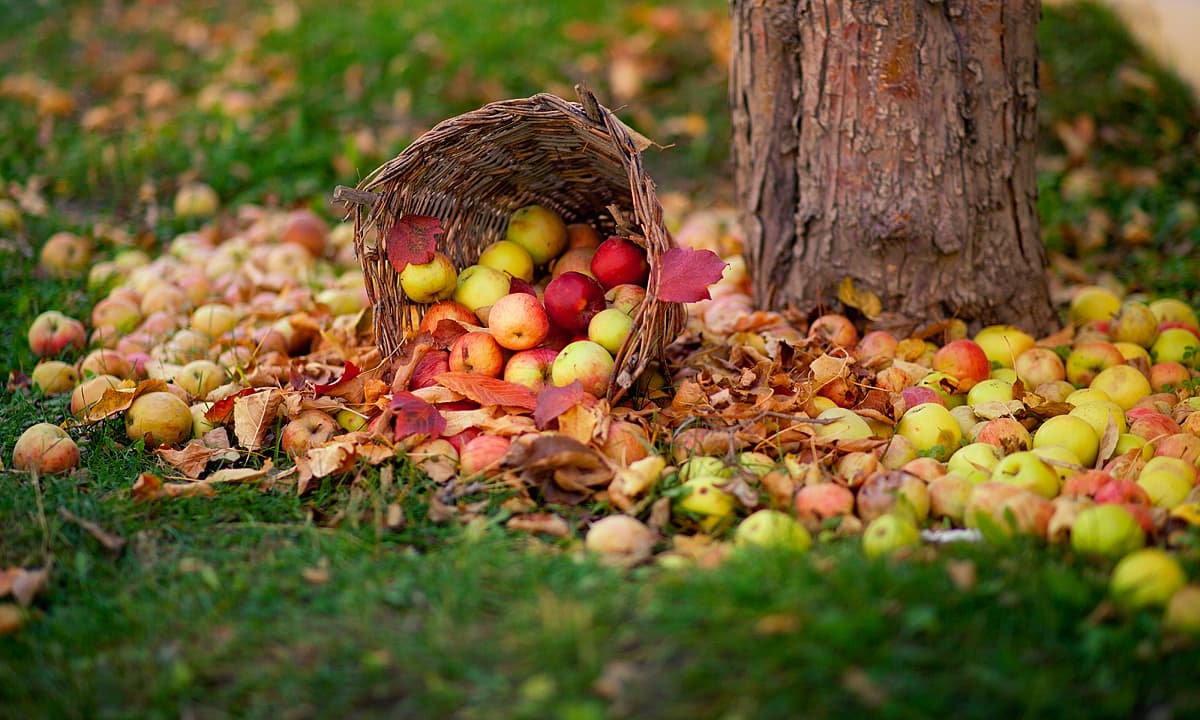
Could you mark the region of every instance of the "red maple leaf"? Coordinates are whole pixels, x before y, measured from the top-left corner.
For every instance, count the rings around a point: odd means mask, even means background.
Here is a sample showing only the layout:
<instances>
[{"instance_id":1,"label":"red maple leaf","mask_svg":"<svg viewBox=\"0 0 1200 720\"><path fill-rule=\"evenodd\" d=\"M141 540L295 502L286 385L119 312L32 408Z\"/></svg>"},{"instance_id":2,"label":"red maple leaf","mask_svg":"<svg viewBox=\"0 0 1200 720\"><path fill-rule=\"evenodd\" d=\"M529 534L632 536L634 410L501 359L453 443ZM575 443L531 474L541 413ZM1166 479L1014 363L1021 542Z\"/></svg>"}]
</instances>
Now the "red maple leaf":
<instances>
[{"instance_id":1,"label":"red maple leaf","mask_svg":"<svg viewBox=\"0 0 1200 720\"><path fill-rule=\"evenodd\" d=\"M346 360L343 374L340 378L332 383L326 384L314 384L315 395L320 396L321 394L330 392L341 387L355 379L362 371L352 362Z\"/></svg>"},{"instance_id":2,"label":"red maple leaf","mask_svg":"<svg viewBox=\"0 0 1200 720\"><path fill-rule=\"evenodd\" d=\"M533 411L537 405L537 399L533 392L527 387L500 379L472 373L452 371L441 373L434 379L444 387L460 394L484 406L517 407Z\"/></svg>"},{"instance_id":3,"label":"red maple leaf","mask_svg":"<svg viewBox=\"0 0 1200 720\"><path fill-rule=\"evenodd\" d=\"M540 429L544 429L553 420L569 409L583 402L585 392L580 381L577 380L563 387L547 386L537 395L537 406L533 414L536 426Z\"/></svg>"},{"instance_id":4,"label":"red maple leaf","mask_svg":"<svg viewBox=\"0 0 1200 720\"><path fill-rule=\"evenodd\" d=\"M683 303L710 299L708 287L720 280L727 265L716 253L705 249L699 250L675 247L666 251L660 260L659 269L658 299L665 301Z\"/></svg>"},{"instance_id":5,"label":"red maple leaf","mask_svg":"<svg viewBox=\"0 0 1200 720\"><path fill-rule=\"evenodd\" d=\"M385 247L389 263L398 274L410 263L424 264L433 260L436 251L437 239L443 231L441 221L435 217L420 215L405 215L397 220L387 236Z\"/></svg>"},{"instance_id":6,"label":"red maple leaf","mask_svg":"<svg viewBox=\"0 0 1200 720\"><path fill-rule=\"evenodd\" d=\"M395 412L394 440L398 441L413 435L427 435L432 438L440 437L446 426L446 420L435 407L409 392L401 391L393 394L389 409Z\"/></svg>"},{"instance_id":7,"label":"red maple leaf","mask_svg":"<svg viewBox=\"0 0 1200 720\"><path fill-rule=\"evenodd\" d=\"M259 391L255 388L246 388L236 393L226 397L213 403L211 407L205 412L205 419L216 426L227 422L231 419L235 402L238 398L243 397Z\"/></svg>"}]
</instances>

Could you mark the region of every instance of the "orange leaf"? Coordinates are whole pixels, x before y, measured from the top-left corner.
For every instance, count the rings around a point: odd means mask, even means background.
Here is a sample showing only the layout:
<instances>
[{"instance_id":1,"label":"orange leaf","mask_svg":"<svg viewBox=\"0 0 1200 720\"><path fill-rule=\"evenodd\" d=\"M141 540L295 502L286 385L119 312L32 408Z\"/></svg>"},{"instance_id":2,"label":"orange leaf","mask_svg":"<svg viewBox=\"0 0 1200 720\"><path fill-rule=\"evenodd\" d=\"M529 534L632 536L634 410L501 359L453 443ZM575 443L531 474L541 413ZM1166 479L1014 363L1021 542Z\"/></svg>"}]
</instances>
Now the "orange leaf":
<instances>
[{"instance_id":1,"label":"orange leaf","mask_svg":"<svg viewBox=\"0 0 1200 720\"><path fill-rule=\"evenodd\" d=\"M162 379L148 379L142 381L135 387L107 387L101 398L87 409L85 420L89 423L96 423L124 412L128 409L136 398L149 392L166 391L168 386Z\"/></svg>"},{"instance_id":2,"label":"orange leaf","mask_svg":"<svg viewBox=\"0 0 1200 720\"><path fill-rule=\"evenodd\" d=\"M583 399L584 392L582 384L577 380L563 387L547 386L537 395L537 401L533 416L538 429L545 429L551 420L555 419L567 410L581 403Z\"/></svg>"},{"instance_id":3,"label":"orange leaf","mask_svg":"<svg viewBox=\"0 0 1200 720\"><path fill-rule=\"evenodd\" d=\"M325 384L314 384L314 393L318 396L322 394L330 392L345 386L359 376L361 370L352 362L346 360L344 372L341 377L333 383Z\"/></svg>"},{"instance_id":4,"label":"orange leaf","mask_svg":"<svg viewBox=\"0 0 1200 720\"><path fill-rule=\"evenodd\" d=\"M227 423L233 413L234 405L238 398L253 394L258 391L254 388L245 388L239 392L217 401L205 412L205 419L209 422L216 425Z\"/></svg>"},{"instance_id":5,"label":"orange leaf","mask_svg":"<svg viewBox=\"0 0 1200 720\"><path fill-rule=\"evenodd\" d=\"M494 406L517 407L533 411L537 406L537 398L529 388L510 382L477 374L451 371L439 374L435 379L441 385L485 406Z\"/></svg>"}]
</instances>

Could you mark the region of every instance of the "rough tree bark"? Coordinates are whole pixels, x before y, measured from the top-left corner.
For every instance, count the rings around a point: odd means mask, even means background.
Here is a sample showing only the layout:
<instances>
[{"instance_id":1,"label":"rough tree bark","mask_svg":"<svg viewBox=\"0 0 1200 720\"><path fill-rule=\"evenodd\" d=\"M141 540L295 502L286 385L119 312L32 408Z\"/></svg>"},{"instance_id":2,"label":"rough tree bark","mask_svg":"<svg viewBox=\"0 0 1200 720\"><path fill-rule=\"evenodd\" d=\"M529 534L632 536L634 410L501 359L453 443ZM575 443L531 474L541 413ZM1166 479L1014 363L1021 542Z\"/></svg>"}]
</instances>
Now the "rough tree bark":
<instances>
[{"instance_id":1,"label":"rough tree bark","mask_svg":"<svg viewBox=\"0 0 1200 720\"><path fill-rule=\"evenodd\" d=\"M1036 23L1040 14L1039 0L732 0L734 57L730 84L737 199L757 301L764 306L809 308L820 302L833 304L839 282L848 275L859 288L875 291L886 309L920 322L959 316L976 324L1011 322L1036 333L1051 329L1056 322L1044 278L1045 258L1036 210L1035 155L1037 84Z\"/></svg>"}]
</instances>

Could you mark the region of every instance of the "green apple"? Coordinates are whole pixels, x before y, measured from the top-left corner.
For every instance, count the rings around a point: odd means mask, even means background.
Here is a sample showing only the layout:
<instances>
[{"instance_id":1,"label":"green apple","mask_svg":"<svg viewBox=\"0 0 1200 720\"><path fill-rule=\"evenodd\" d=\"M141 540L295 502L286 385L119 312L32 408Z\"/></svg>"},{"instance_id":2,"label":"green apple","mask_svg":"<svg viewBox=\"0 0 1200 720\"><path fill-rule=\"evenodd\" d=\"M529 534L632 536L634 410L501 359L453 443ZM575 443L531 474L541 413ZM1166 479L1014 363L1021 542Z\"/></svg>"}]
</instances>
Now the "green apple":
<instances>
[{"instance_id":1,"label":"green apple","mask_svg":"<svg viewBox=\"0 0 1200 720\"><path fill-rule=\"evenodd\" d=\"M1106 321L1113 317L1121 307L1121 299L1109 289L1098 286L1087 286L1080 289L1071 300L1067 314L1070 321L1077 326L1094 321Z\"/></svg>"},{"instance_id":2,"label":"green apple","mask_svg":"<svg viewBox=\"0 0 1200 720\"><path fill-rule=\"evenodd\" d=\"M567 244L567 230L565 224L559 215L552 210L539 205L530 205L514 211L509 220L505 239L515 243L525 249L531 257L535 265L542 265L561 254Z\"/></svg>"},{"instance_id":3,"label":"green apple","mask_svg":"<svg viewBox=\"0 0 1200 720\"><path fill-rule=\"evenodd\" d=\"M458 274L456 286L452 291L453 299L477 313L483 308L489 308L500 298L510 293L510 279L505 274L492 268L479 265L471 265Z\"/></svg>"},{"instance_id":4,"label":"green apple","mask_svg":"<svg viewBox=\"0 0 1200 720\"><path fill-rule=\"evenodd\" d=\"M633 331L633 321L631 317L620 310L613 308L607 308L594 315L588 325L588 338L603 347L615 356Z\"/></svg>"},{"instance_id":5,"label":"green apple","mask_svg":"<svg viewBox=\"0 0 1200 720\"><path fill-rule=\"evenodd\" d=\"M1090 383L1091 388L1105 392L1118 406L1127 411L1139 400L1151 394L1152 390L1149 380L1136 368L1130 365L1119 365L1101 370Z\"/></svg>"},{"instance_id":6,"label":"green apple","mask_svg":"<svg viewBox=\"0 0 1200 720\"><path fill-rule=\"evenodd\" d=\"M1071 529L1071 543L1074 550L1083 554L1104 556L1118 558L1143 547L1145 543L1145 534L1136 518L1120 504L1100 504L1085 509L1079 512Z\"/></svg>"},{"instance_id":7,"label":"green apple","mask_svg":"<svg viewBox=\"0 0 1200 720\"><path fill-rule=\"evenodd\" d=\"M701 527L706 530L711 530L727 521L732 519L736 511L737 503L735 497L718 486L728 482L727 478L716 476L700 476L689 479L682 486L688 493L676 501L676 507L680 510L701 516Z\"/></svg>"},{"instance_id":8,"label":"green apple","mask_svg":"<svg viewBox=\"0 0 1200 720\"><path fill-rule=\"evenodd\" d=\"M528 283L532 282L534 266L533 258L525 248L511 241L503 240L492 243L486 247L480 255L477 264L494 269L520 279Z\"/></svg>"},{"instance_id":9,"label":"green apple","mask_svg":"<svg viewBox=\"0 0 1200 720\"><path fill-rule=\"evenodd\" d=\"M753 546L758 547L784 548L801 552L808 550L812 543L812 539L808 531L791 516L780 511L769 509L762 509L752 514L739 524L734 534L734 545L740 548Z\"/></svg>"},{"instance_id":10,"label":"green apple","mask_svg":"<svg viewBox=\"0 0 1200 720\"><path fill-rule=\"evenodd\" d=\"M1163 624L1165 628L1173 632L1200 635L1200 585L1186 585L1175 592L1168 602L1163 617Z\"/></svg>"},{"instance_id":11,"label":"green apple","mask_svg":"<svg viewBox=\"0 0 1200 720\"><path fill-rule=\"evenodd\" d=\"M983 328L976 335L974 339L983 349L988 359L992 364L1012 369L1016 357L1035 345L1035 339L1027 333L1011 325L992 325Z\"/></svg>"},{"instance_id":12,"label":"green apple","mask_svg":"<svg viewBox=\"0 0 1200 720\"><path fill-rule=\"evenodd\" d=\"M1110 423L1116 426L1118 433L1127 433L1128 427L1123 409L1114 402L1099 400L1076 405L1069 415L1080 418L1090 425L1098 437L1102 436Z\"/></svg>"},{"instance_id":13,"label":"green apple","mask_svg":"<svg viewBox=\"0 0 1200 720\"><path fill-rule=\"evenodd\" d=\"M454 266L450 259L442 253L437 253L430 262L422 264L408 263L400 273L401 288L412 301L419 303L429 303L446 299L456 292L456 287L460 286ZM505 278L505 292L507 292L507 278Z\"/></svg>"},{"instance_id":14,"label":"green apple","mask_svg":"<svg viewBox=\"0 0 1200 720\"><path fill-rule=\"evenodd\" d=\"M935 391L942 399L947 409L966 404L966 395L962 393L957 393L952 390L959 387L959 380L946 372L934 371L926 374L916 385L923 387L927 387Z\"/></svg>"},{"instance_id":15,"label":"green apple","mask_svg":"<svg viewBox=\"0 0 1200 720\"><path fill-rule=\"evenodd\" d=\"M1141 449L1141 456L1143 460L1148 460L1154 456L1154 449L1145 438L1126 432L1119 434L1117 444L1113 453L1114 457L1123 455L1135 449Z\"/></svg>"},{"instance_id":16,"label":"green apple","mask_svg":"<svg viewBox=\"0 0 1200 720\"><path fill-rule=\"evenodd\" d=\"M989 443L975 442L963 446L953 453L947 463L947 472L955 474L973 483L983 482L990 479L993 470L1003 457L1000 448Z\"/></svg>"},{"instance_id":17,"label":"green apple","mask_svg":"<svg viewBox=\"0 0 1200 720\"><path fill-rule=\"evenodd\" d=\"M1150 459L1140 471L1137 478L1137 484L1145 490L1155 506L1171 509L1183 503L1187 496L1195 485L1197 471L1194 465L1178 458L1159 456Z\"/></svg>"},{"instance_id":18,"label":"green apple","mask_svg":"<svg viewBox=\"0 0 1200 720\"><path fill-rule=\"evenodd\" d=\"M886 513L872 520L863 533L863 551L870 557L888 555L902 548L920 545L921 539L920 530L911 518L892 513Z\"/></svg>"},{"instance_id":19,"label":"green apple","mask_svg":"<svg viewBox=\"0 0 1200 720\"><path fill-rule=\"evenodd\" d=\"M1124 556L1115 566L1110 577L1109 586L1110 595L1119 603L1129 608L1156 607L1165 606L1175 593L1187 584L1187 576L1176 558L1156 546L1135 550Z\"/></svg>"},{"instance_id":20,"label":"green apple","mask_svg":"<svg viewBox=\"0 0 1200 720\"><path fill-rule=\"evenodd\" d=\"M1168 362L1178 362L1187 365L1189 360L1194 367L1197 361L1196 355L1200 352L1200 339L1186 329L1175 327L1163 329L1151 347L1150 351L1155 363Z\"/></svg>"},{"instance_id":21,"label":"green apple","mask_svg":"<svg viewBox=\"0 0 1200 720\"><path fill-rule=\"evenodd\" d=\"M905 411L896 428L896 433L909 439L919 453L929 454L939 460L945 461L960 445L962 438L961 430L957 421L945 407L932 403L925 403Z\"/></svg>"},{"instance_id":22,"label":"green apple","mask_svg":"<svg viewBox=\"0 0 1200 720\"><path fill-rule=\"evenodd\" d=\"M696 477L709 476L727 478L732 477L732 469L726 466L722 460L715 457L703 455L697 455L689 458L680 464L677 473L680 480L686 481Z\"/></svg>"},{"instance_id":23,"label":"green apple","mask_svg":"<svg viewBox=\"0 0 1200 720\"><path fill-rule=\"evenodd\" d=\"M1095 388L1081 388L1067 395L1064 401L1069 404L1076 406L1096 401L1112 401L1112 399L1105 391Z\"/></svg>"},{"instance_id":24,"label":"green apple","mask_svg":"<svg viewBox=\"0 0 1200 720\"><path fill-rule=\"evenodd\" d=\"M832 407L822 411L816 418L820 420L830 420L828 424L816 424L816 437L823 440L849 440L864 439L872 437L874 433L866 420L851 410L839 407Z\"/></svg>"},{"instance_id":25,"label":"green apple","mask_svg":"<svg viewBox=\"0 0 1200 720\"><path fill-rule=\"evenodd\" d=\"M1001 380L1007 382L1010 386L1015 384L1020 377L1014 368L1006 367L994 367L989 378L996 380Z\"/></svg>"},{"instance_id":26,"label":"green apple","mask_svg":"<svg viewBox=\"0 0 1200 720\"><path fill-rule=\"evenodd\" d=\"M775 461L768 455L764 453L751 451L745 451L738 454L738 465L756 476L760 478L777 467Z\"/></svg>"},{"instance_id":27,"label":"green apple","mask_svg":"<svg viewBox=\"0 0 1200 720\"><path fill-rule=\"evenodd\" d=\"M1049 499L1056 497L1060 489L1060 480L1054 468L1045 462L1033 452L1023 451L1010 454L999 461L994 467L990 479L994 481L1005 482L1028 490Z\"/></svg>"},{"instance_id":28,"label":"green apple","mask_svg":"<svg viewBox=\"0 0 1200 720\"><path fill-rule=\"evenodd\" d=\"M966 400L967 404L973 406L988 402L1007 402L1014 399L1013 392L1013 383L1002 379L991 378L978 383L967 393Z\"/></svg>"},{"instance_id":29,"label":"green apple","mask_svg":"<svg viewBox=\"0 0 1200 720\"><path fill-rule=\"evenodd\" d=\"M1033 434L1033 447L1038 448L1051 445L1067 447L1079 460L1082 465L1090 467L1095 463L1099 448L1099 438L1090 424L1081 418L1070 415L1060 415L1047 419Z\"/></svg>"}]
</instances>

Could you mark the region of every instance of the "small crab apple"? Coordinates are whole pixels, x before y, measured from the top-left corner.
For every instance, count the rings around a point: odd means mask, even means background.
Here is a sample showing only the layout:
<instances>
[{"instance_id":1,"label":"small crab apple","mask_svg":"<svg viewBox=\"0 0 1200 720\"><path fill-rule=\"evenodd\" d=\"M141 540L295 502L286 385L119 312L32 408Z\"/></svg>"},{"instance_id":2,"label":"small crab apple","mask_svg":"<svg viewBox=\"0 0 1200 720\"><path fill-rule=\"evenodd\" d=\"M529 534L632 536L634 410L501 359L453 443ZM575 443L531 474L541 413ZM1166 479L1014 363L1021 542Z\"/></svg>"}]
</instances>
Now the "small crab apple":
<instances>
[{"instance_id":1,"label":"small crab apple","mask_svg":"<svg viewBox=\"0 0 1200 720\"><path fill-rule=\"evenodd\" d=\"M568 242L567 226L555 211L537 204L523 207L513 212L509 220L505 239L523 247L531 256L535 265L542 265L562 253Z\"/></svg>"},{"instance_id":2,"label":"small crab apple","mask_svg":"<svg viewBox=\"0 0 1200 720\"><path fill-rule=\"evenodd\" d=\"M35 356L40 358L55 355L67 350L81 351L87 344L87 332L82 323L57 311L46 311L37 316L31 324L28 333L28 342Z\"/></svg>"},{"instance_id":3,"label":"small crab apple","mask_svg":"<svg viewBox=\"0 0 1200 720\"><path fill-rule=\"evenodd\" d=\"M473 331L457 337L450 348L449 366L452 371L480 374L489 377L500 377L505 363L504 351L491 334L480 331Z\"/></svg>"},{"instance_id":4,"label":"small crab apple","mask_svg":"<svg viewBox=\"0 0 1200 720\"><path fill-rule=\"evenodd\" d=\"M649 275L649 266L644 248L631 240L623 237L613 236L606 240L597 247L590 264L592 274L606 290L622 284L644 285Z\"/></svg>"},{"instance_id":5,"label":"small crab apple","mask_svg":"<svg viewBox=\"0 0 1200 720\"><path fill-rule=\"evenodd\" d=\"M303 456L309 449L322 445L340 431L340 427L335 419L326 412L314 408L303 411L285 425L280 435L280 448L291 457Z\"/></svg>"},{"instance_id":6,"label":"small crab apple","mask_svg":"<svg viewBox=\"0 0 1200 720\"><path fill-rule=\"evenodd\" d=\"M401 287L410 300L420 303L428 303L446 299L455 294L462 279L456 272L452 262L447 256L441 253L435 253L433 259L424 264L408 263L400 273Z\"/></svg>"},{"instance_id":7,"label":"small crab apple","mask_svg":"<svg viewBox=\"0 0 1200 720\"><path fill-rule=\"evenodd\" d=\"M43 422L27 428L14 443L12 462L14 468L39 475L55 474L72 470L78 465L80 458L79 448L66 431L56 425Z\"/></svg>"},{"instance_id":8,"label":"small crab apple","mask_svg":"<svg viewBox=\"0 0 1200 720\"><path fill-rule=\"evenodd\" d=\"M523 293L510 293L495 301L488 313L488 328L498 344L505 349L517 351L530 349L540 344L549 334L550 324L545 308L535 296Z\"/></svg>"}]
</instances>

